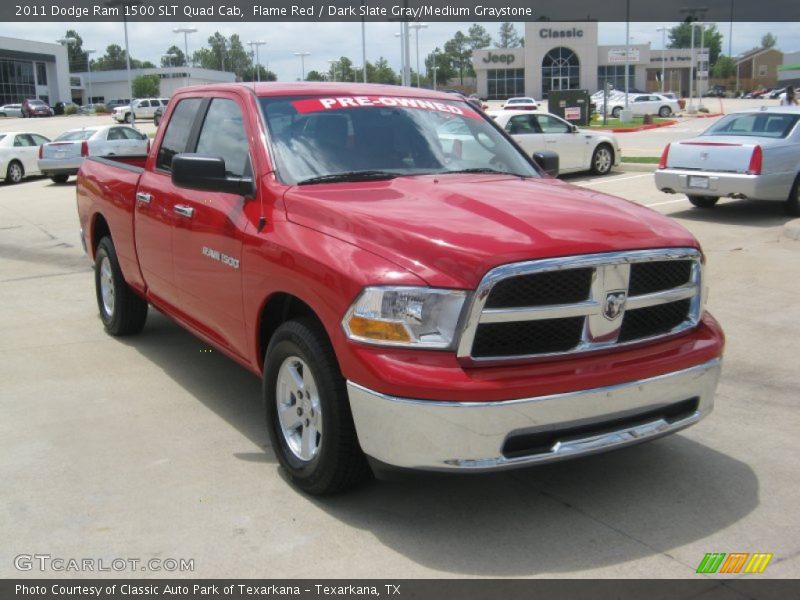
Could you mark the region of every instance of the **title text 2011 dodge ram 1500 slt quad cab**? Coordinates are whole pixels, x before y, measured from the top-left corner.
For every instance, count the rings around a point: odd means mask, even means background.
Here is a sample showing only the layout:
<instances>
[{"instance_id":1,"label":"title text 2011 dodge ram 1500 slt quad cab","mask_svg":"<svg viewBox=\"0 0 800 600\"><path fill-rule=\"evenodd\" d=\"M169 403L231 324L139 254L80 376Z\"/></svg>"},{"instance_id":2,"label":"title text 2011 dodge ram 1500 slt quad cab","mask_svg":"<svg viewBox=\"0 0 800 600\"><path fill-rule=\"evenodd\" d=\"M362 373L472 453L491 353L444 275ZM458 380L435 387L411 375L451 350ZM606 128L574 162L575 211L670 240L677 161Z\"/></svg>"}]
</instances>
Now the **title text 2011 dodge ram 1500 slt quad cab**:
<instances>
[{"instance_id":1,"label":"title text 2011 dodge ram 1500 slt quad cab","mask_svg":"<svg viewBox=\"0 0 800 600\"><path fill-rule=\"evenodd\" d=\"M703 256L695 239L678 224L636 204L574 187L548 176L488 118L453 95L391 86L274 83L183 88L172 99L148 157L87 158L79 172L77 190L82 238L94 262L97 301L104 326L114 336L140 332L149 303L262 378L268 428L278 459L296 485L314 495L344 490L370 475L370 464L431 470L488 471L583 455L651 439L691 425L710 412L720 369L724 334L704 308Z\"/></svg>"}]
</instances>

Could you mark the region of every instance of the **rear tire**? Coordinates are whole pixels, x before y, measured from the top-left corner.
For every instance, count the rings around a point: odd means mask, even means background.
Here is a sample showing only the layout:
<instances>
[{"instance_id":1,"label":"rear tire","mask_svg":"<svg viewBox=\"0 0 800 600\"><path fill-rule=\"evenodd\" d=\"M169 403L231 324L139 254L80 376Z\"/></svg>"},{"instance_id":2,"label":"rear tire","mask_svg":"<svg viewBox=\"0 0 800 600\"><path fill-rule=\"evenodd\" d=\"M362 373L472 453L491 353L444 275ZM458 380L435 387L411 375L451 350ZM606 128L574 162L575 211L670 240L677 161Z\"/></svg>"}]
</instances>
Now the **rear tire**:
<instances>
[{"instance_id":1,"label":"rear tire","mask_svg":"<svg viewBox=\"0 0 800 600\"><path fill-rule=\"evenodd\" d=\"M21 163L16 160L12 160L9 164L7 168L6 178L5 179L7 183L11 184L15 184L20 183L24 176L24 169Z\"/></svg>"},{"instance_id":2,"label":"rear tire","mask_svg":"<svg viewBox=\"0 0 800 600\"><path fill-rule=\"evenodd\" d=\"M113 243L110 237L103 237L100 242L96 253L95 268L95 276L96 296L101 319L106 331L113 336L121 336L132 335L140 332L144 326L147 316L148 304L130 288L123 278Z\"/></svg>"},{"instance_id":3,"label":"rear tire","mask_svg":"<svg viewBox=\"0 0 800 600\"><path fill-rule=\"evenodd\" d=\"M660 108L658 113L660 118L667 118L671 116L672 112L671 108L667 106L664 106Z\"/></svg>"},{"instance_id":4,"label":"rear tire","mask_svg":"<svg viewBox=\"0 0 800 600\"><path fill-rule=\"evenodd\" d=\"M613 118L619 119L621 112L622 109L619 107L614 107L611 113Z\"/></svg>"},{"instance_id":5,"label":"rear tire","mask_svg":"<svg viewBox=\"0 0 800 600\"><path fill-rule=\"evenodd\" d=\"M69 175L64 174L61 174L57 175L51 176L51 180L55 183L58 184L62 184L67 182L69 178Z\"/></svg>"},{"instance_id":6,"label":"rear tire","mask_svg":"<svg viewBox=\"0 0 800 600\"><path fill-rule=\"evenodd\" d=\"M124 122L129 124L132 120L131 113L126 113L125 117L124 118Z\"/></svg>"},{"instance_id":7,"label":"rear tire","mask_svg":"<svg viewBox=\"0 0 800 600\"><path fill-rule=\"evenodd\" d=\"M607 144L599 144L594 150L591 161L591 170L594 175L607 175L611 170L614 163L614 150Z\"/></svg>"},{"instance_id":8,"label":"rear tire","mask_svg":"<svg viewBox=\"0 0 800 600\"><path fill-rule=\"evenodd\" d=\"M266 405L267 426L272 445L280 464L296 487L312 495L330 495L352 488L370 477L371 472L357 439L344 379L341 373L332 347L323 327L315 319L305 318L285 322L275 332L267 349L264 366L263 395Z\"/></svg>"},{"instance_id":9,"label":"rear tire","mask_svg":"<svg viewBox=\"0 0 800 600\"><path fill-rule=\"evenodd\" d=\"M796 178L788 199L785 203L785 210L787 214L791 216L800 217L800 173Z\"/></svg>"},{"instance_id":10,"label":"rear tire","mask_svg":"<svg viewBox=\"0 0 800 600\"><path fill-rule=\"evenodd\" d=\"M699 208L709 209L715 206L719 199L718 197L697 196L689 195L687 197L691 204Z\"/></svg>"}]
</instances>

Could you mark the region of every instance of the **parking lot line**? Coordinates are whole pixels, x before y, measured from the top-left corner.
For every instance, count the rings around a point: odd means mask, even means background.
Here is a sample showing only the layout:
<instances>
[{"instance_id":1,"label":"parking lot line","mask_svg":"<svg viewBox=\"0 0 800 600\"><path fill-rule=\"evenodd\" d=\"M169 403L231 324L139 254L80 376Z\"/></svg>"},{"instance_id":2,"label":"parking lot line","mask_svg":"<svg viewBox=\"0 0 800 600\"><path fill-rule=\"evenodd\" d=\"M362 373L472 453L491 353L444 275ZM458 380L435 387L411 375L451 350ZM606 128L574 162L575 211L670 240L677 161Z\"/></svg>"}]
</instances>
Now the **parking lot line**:
<instances>
[{"instance_id":1,"label":"parking lot line","mask_svg":"<svg viewBox=\"0 0 800 600\"><path fill-rule=\"evenodd\" d=\"M577 183L574 185L585 186L600 183L614 183L618 182L646 177L652 177L652 173L646 173L627 177L615 178L591 179L581 183Z\"/></svg>"}]
</instances>

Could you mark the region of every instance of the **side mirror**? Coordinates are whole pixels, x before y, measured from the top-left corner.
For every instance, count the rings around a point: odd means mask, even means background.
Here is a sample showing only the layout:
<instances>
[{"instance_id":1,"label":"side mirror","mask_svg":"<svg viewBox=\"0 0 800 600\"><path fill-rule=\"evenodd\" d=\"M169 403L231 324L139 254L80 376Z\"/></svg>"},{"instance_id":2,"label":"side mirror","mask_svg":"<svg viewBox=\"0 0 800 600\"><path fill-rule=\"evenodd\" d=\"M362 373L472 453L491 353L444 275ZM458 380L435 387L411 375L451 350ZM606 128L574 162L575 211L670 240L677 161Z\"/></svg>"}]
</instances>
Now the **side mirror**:
<instances>
[{"instance_id":1,"label":"side mirror","mask_svg":"<svg viewBox=\"0 0 800 600\"><path fill-rule=\"evenodd\" d=\"M559 157L557 153L550 151L540 151L533 153L532 157L534 161L544 172L552 177L557 177L559 172Z\"/></svg>"},{"instance_id":2,"label":"side mirror","mask_svg":"<svg viewBox=\"0 0 800 600\"><path fill-rule=\"evenodd\" d=\"M247 197L252 197L255 193L253 180L249 177L234 177L226 175L225 161L222 157L201 155L190 153L183 153L173 156L171 178L174 186L192 189L236 194Z\"/></svg>"},{"instance_id":3,"label":"side mirror","mask_svg":"<svg viewBox=\"0 0 800 600\"><path fill-rule=\"evenodd\" d=\"M579 130L577 125L571 124L571 132L574 133L578 133Z\"/></svg>"}]
</instances>

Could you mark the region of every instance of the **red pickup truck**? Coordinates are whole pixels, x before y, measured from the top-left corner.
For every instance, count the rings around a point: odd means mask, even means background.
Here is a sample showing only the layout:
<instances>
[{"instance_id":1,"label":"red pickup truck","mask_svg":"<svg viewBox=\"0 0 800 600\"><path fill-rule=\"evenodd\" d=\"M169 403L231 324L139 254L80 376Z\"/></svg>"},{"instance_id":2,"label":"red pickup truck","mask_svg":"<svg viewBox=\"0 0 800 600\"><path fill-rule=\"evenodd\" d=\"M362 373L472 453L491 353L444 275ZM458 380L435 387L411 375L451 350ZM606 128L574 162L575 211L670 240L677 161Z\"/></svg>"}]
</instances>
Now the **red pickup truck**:
<instances>
[{"instance_id":1,"label":"red pickup truck","mask_svg":"<svg viewBox=\"0 0 800 600\"><path fill-rule=\"evenodd\" d=\"M451 94L380 85L268 83L184 88L174 95L147 157L87 158L78 174L77 191L82 240L95 265L96 293L101 319L110 335L140 333L150 304L262 378L266 420L275 454L295 484L312 495L346 490L369 476L374 466L476 472L535 464L612 449L671 433L697 422L711 411L723 346L723 331L704 309L704 258L695 239L677 223L639 205L563 183L545 173L557 171L557 156L528 156L483 113Z\"/></svg>"}]
</instances>

